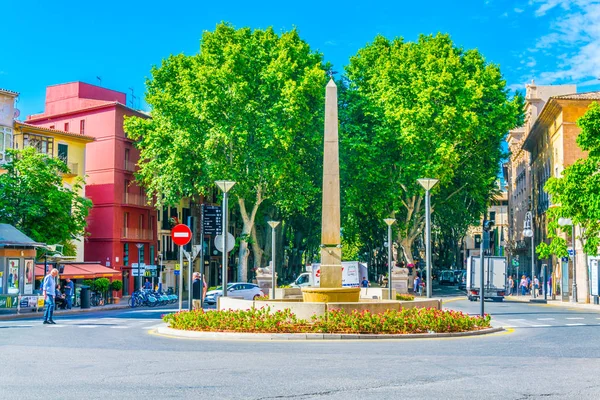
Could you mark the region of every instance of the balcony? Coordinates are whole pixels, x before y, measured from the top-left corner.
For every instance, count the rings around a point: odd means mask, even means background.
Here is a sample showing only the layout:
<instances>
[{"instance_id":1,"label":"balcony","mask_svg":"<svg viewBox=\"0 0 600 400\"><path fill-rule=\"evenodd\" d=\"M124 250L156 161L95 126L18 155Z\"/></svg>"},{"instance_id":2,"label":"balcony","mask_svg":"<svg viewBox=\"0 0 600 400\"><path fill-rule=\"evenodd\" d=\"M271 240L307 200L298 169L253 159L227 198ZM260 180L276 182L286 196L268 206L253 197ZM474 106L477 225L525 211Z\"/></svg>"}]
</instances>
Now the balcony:
<instances>
[{"instance_id":1,"label":"balcony","mask_svg":"<svg viewBox=\"0 0 600 400\"><path fill-rule=\"evenodd\" d=\"M79 175L79 165L78 163L74 163L66 162L69 172L68 172L61 174L65 177L74 177Z\"/></svg>"},{"instance_id":2,"label":"balcony","mask_svg":"<svg viewBox=\"0 0 600 400\"><path fill-rule=\"evenodd\" d=\"M148 201L148 197L144 195L133 194L129 193L125 193L123 197L123 204L128 205L132 205L144 207L153 207L153 202L149 203Z\"/></svg>"},{"instance_id":3,"label":"balcony","mask_svg":"<svg viewBox=\"0 0 600 400\"><path fill-rule=\"evenodd\" d=\"M122 239L143 240L154 240L154 231L149 229L129 228L123 228L122 233Z\"/></svg>"}]
</instances>

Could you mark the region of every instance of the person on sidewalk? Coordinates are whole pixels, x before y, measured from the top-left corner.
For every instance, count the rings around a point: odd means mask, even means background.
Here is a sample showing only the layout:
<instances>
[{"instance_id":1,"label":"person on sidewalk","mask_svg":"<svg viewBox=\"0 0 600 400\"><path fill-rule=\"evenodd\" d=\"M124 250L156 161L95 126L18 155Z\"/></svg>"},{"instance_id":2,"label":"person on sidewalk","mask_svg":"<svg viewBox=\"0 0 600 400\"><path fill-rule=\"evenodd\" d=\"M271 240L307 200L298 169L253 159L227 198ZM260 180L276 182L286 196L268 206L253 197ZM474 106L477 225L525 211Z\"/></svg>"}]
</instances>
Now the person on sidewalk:
<instances>
[{"instance_id":1,"label":"person on sidewalk","mask_svg":"<svg viewBox=\"0 0 600 400\"><path fill-rule=\"evenodd\" d=\"M539 292L540 287L540 283L538 278L536 277L538 276L534 276L533 284L534 296L535 297L539 296L540 290Z\"/></svg>"},{"instance_id":2,"label":"person on sidewalk","mask_svg":"<svg viewBox=\"0 0 600 400\"><path fill-rule=\"evenodd\" d=\"M201 292L201 282L200 278L201 276L199 272L193 272L192 294L192 298L193 310L197 310L201 309L201 299L206 296L207 284L205 280L203 281L202 290L202 295Z\"/></svg>"},{"instance_id":3,"label":"person on sidewalk","mask_svg":"<svg viewBox=\"0 0 600 400\"><path fill-rule=\"evenodd\" d=\"M56 324L53 320L53 314L55 306L54 297L55 297L56 279L58 275L58 270L54 268L50 272L44 279L42 284L43 296L46 302L46 309L44 315L44 320L43 324Z\"/></svg>"},{"instance_id":4,"label":"person on sidewalk","mask_svg":"<svg viewBox=\"0 0 600 400\"><path fill-rule=\"evenodd\" d=\"M152 288L152 285L148 278L146 278L144 285L144 289L149 290L153 289Z\"/></svg>"},{"instance_id":5,"label":"person on sidewalk","mask_svg":"<svg viewBox=\"0 0 600 400\"><path fill-rule=\"evenodd\" d=\"M361 285L363 288L367 288L371 285L370 284L366 277L363 277L363 280L361 281Z\"/></svg>"},{"instance_id":6,"label":"person on sidewalk","mask_svg":"<svg viewBox=\"0 0 600 400\"><path fill-rule=\"evenodd\" d=\"M525 296L527 292L527 288L528 284L525 275L523 275L519 285L521 289L521 293L524 297Z\"/></svg>"},{"instance_id":7,"label":"person on sidewalk","mask_svg":"<svg viewBox=\"0 0 600 400\"><path fill-rule=\"evenodd\" d=\"M66 303L66 308L70 310L72 307L72 299L74 292L74 284L71 280L70 278L66 278L66 282L64 285L64 291Z\"/></svg>"},{"instance_id":8,"label":"person on sidewalk","mask_svg":"<svg viewBox=\"0 0 600 400\"><path fill-rule=\"evenodd\" d=\"M514 282L513 277L514 276L510 275L508 281L508 291L511 296L513 294L514 286Z\"/></svg>"},{"instance_id":9,"label":"person on sidewalk","mask_svg":"<svg viewBox=\"0 0 600 400\"><path fill-rule=\"evenodd\" d=\"M421 280L418 274L417 274L414 279L413 286L413 290L415 294L421 294L420 292L421 284Z\"/></svg>"}]
</instances>

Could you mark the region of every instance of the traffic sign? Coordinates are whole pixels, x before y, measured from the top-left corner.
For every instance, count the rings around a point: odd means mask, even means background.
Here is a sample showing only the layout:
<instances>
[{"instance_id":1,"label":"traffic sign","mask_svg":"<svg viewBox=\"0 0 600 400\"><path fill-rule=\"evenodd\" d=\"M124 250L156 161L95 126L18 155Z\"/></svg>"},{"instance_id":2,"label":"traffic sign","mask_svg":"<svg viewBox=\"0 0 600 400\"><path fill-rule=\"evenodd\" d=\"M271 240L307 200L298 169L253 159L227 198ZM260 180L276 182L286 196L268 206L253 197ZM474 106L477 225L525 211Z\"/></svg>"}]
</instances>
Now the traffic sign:
<instances>
[{"instance_id":1,"label":"traffic sign","mask_svg":"<svg viewBox=\"0 0 600 400\"><path fill-rule=\"evenodd\" d=\"M227 252L230 252L233 248L235 243L235 239L234 237L231 233L227 233ZM215 238L215 247L221 252L223 252L223 239L222 235L217 235Z\"/></svg>"},{"instance_id":2,"label":"traffic sign","mask_svg":"<svg viewBox=\"0 0 600 400\"><path fill-rule=\"evenodd\" d=\"M180 275L180 264L175 264L174 273L174 275Z\"/></svg>"},{"instance_id":3,"label":"traffic sign","mask_svg":"<svg viewBox=\"0 0 600 400\"><path fill-rule=\"evenodd\" d=\"M222 212L221 207L217 206L203 205L203 224L204 234L211 235L220 235L222 232Z\"/></svg>"},{"instance_id":4,"label":"traffic sign","mask_svg":"<svg viewBox=\"0 0 600 400\"><path fill-rule=\"evenodd\" d=\"M569 246L567 250L570 258L573 258L575 253L573 248Z\"/></svg>"},{"instance_id":5,"label":"traffic sign","mask_svg":"<svg viewBox=\"0 0 600 400\"><path fill-rule=\"evenodd\" d=\"M192 235L190 228L186 225L182 224L179 224L172 228L171 232L171 236L173 241L176 245L183 246L187 244L191 241Z\"/></svg>"}]
</instances>

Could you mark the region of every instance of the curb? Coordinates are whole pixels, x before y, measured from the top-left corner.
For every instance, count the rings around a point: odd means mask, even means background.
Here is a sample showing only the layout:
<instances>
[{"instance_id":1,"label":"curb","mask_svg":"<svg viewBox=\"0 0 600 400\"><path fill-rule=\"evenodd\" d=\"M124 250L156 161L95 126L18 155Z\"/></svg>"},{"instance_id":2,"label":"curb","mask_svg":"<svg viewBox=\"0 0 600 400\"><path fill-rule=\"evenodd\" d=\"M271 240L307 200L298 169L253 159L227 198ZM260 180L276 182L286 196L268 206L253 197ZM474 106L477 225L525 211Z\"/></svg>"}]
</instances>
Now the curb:
<instances>
[{"instance_id":1,"label":"curb","mask_svg":"<svg viewBox=\"0 0 600 400\"><path fill-rule=\"evenodd\" d=\"M381 340L418 339L460 337L479 336L499 332L505 329L501 327L494 327L476 331L466 332L439 333L427 334L391 334L387 335L379 334L333 334L311 333L248 333L226 332L203 332L178 330L166 326L157 328L157 333L163 335L175 338L196 339L229 340L336 340L362 340L367 339L371 340L376 339Z\"/></svg>"},{"instance_id":2,"label":"curb","mask_svg":"<svg viewBox=\"0 0 600 400\"><path fill-rule=\"evenodd\" d=\"M110 305L108 306L103 306L100 308L96 307L87 309L58 310L55 310L54 315L68 315L84 313L106 311L130 308L130 305ZM43 311L41 312L31 312L16 314L10 314L0 315L0 320L6 320L23 319L32 318L43 317L44 313Z\"/></svg>"}]
</instances>

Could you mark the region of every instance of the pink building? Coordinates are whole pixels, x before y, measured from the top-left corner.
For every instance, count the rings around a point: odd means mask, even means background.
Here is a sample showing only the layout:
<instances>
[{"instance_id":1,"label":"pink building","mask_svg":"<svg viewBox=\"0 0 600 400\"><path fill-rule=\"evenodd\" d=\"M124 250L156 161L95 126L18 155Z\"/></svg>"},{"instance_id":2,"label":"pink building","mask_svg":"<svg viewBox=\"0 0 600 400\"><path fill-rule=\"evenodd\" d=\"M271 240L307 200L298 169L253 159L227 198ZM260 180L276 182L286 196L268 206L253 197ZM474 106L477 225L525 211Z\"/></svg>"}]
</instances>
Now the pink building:
<instances>
[{"instance_id":1,"label":"pink building","mask_svg":"<svg viewBox=\"0 0 600 400\"><path fill-rule=\"evenodd\" d=\"M136 185L133 173L140 154L131 140L127 138L123 128L124 117L134 115L147 119L147 115L126 106L126 94L81 82L74 82L46 87L45 113L28 116L26 123L94 137L95 141L86 146L86 196L92 200L93 206L88 219L88 236L85 241L84 254L85 261L97 261L123 272L124 294L130 293L138 284L138 279L132 278L131 265L140 259L147 264L154 264L157 254L157 213L154 207L148 205L144 190Z\"/></svg>"}]
</instances>

